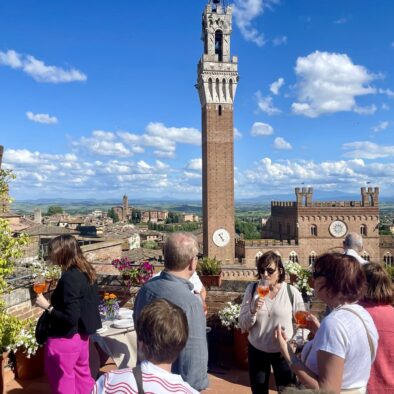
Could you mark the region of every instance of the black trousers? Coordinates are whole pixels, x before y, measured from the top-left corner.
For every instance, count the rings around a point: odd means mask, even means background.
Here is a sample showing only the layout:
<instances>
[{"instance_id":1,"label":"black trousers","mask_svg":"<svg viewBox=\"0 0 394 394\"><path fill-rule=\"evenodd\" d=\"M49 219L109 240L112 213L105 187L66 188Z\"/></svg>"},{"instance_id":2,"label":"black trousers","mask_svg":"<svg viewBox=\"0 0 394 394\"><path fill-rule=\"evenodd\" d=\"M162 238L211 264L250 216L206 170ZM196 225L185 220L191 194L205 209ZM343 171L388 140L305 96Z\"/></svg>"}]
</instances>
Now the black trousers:
<instances>
[{"instance_id":1,"label":"black trousers","mask_svg":"<svg viewBox=\"0 0 394 394\"><path fill-rule=\"evenodd\" d=\"M248 348L249 373L251 388L253 394L268 394L269 390L269 382L271 367L272 366L278 391L280 391L286 386L296 383L296 379L294 374L280 352L278 353L268 353L258 350L249 343Z\"/></svg>"}]
</instances>

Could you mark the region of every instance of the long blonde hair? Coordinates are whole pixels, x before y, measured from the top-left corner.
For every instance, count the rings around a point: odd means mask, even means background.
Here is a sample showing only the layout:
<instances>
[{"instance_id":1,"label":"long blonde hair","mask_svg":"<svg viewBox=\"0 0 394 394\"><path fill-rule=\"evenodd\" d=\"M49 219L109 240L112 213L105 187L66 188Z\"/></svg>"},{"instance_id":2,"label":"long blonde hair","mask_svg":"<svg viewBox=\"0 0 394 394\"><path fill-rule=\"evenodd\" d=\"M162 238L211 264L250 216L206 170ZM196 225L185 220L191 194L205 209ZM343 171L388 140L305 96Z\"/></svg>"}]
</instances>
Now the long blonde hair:
<instances>
[{"instance_id":1,"label":"long blonde hair","mask_svg":"<svg viewBox=\"0 0 394 394\"><path fill-rule=\"evenodd\" d=\"M64 272L74 267L87 275L90 284L93 284L97 279L96 273L92 265L86 260L78 243L74 236L68 234L64 235L61 235L51 240L49 244L49 257L52 262L60 266Z\"/></svg>"}]
</instances>

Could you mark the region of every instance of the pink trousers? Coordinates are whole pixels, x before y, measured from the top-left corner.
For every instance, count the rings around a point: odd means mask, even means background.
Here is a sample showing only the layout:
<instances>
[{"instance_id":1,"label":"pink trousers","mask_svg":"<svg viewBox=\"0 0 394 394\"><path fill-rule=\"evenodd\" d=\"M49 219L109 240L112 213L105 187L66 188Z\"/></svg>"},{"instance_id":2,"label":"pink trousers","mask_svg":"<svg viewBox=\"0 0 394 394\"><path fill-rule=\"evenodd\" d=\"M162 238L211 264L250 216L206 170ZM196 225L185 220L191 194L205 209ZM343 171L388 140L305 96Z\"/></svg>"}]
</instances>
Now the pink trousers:
<instances>
[{"instance_id":1,"label":"pink trousers","mask_svg":"<svg viewBox=\"0 0 394 394\"><path fill-rule=\"evenodd\" d=\"M89 337L84 335L76 334L70 338L49 338L45 347L45 368L51 388L52 393L61 394L86 394L90 393L95 383L91 375L89 365Z\"/></svg>"}]
</instances>

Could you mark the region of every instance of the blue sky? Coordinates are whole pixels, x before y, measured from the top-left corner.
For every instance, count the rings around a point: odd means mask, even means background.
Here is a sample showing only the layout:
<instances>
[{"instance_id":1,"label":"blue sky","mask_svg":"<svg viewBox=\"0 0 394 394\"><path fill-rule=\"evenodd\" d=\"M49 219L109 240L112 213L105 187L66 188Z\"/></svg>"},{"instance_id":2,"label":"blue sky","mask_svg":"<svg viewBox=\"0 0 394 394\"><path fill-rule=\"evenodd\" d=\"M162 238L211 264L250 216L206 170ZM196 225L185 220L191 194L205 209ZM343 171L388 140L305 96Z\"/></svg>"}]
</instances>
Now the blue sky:
<instances>
[{"instance_id":1,"label":"blue sky","mask_svg":"<svg viewBox=\"0 0 394 394\"><path fill-rule=\"evenodd\" d=\"M120 197L124 193L136 198L168 196L197 199L201 196L201 131L200 105L195 87L198 61L202 53L201 16L207 1L92 1L21 1L0 1L0 143L6 147L4 165L15 170L18 178L12 185L11 194L18 199L46 197L93 198ZM357 192L362 185L379 186L383 196L394 196L394 28L392 22L394 2L390 0L235 0L231 50L239 59L239 81L234 109L235 139L235 191L238 198L291 192L296 185L312 186L317 189Z\"/></svg>"}]
</instances>

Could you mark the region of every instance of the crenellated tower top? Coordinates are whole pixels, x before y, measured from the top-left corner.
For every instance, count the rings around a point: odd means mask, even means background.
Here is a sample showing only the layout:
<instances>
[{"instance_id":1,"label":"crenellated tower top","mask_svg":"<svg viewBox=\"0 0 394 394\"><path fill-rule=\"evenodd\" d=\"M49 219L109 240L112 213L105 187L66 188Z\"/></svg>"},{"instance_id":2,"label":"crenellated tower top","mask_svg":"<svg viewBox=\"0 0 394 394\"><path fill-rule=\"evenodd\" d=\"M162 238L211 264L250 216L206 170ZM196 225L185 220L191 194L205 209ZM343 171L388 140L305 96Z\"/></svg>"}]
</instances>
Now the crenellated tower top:
<instances>
[{"instance_id":1,"label":"crenellated tower top","mask_svg":"<svg viewBox=\"0 0 394 394\"><path fill-rule=\"evenodd\" d=\"M196 87L198 88L200 97L201 105L210 104L232 104L234 99L238 78L237 65L238 61L237 57L231 57L230 52L230 48L232 28L232 7L226 5L224 0L209 0L204 10L202 17L202 40L204 44L204 53L198 65L198 78Z\"/></svg>"}]
</instances>

